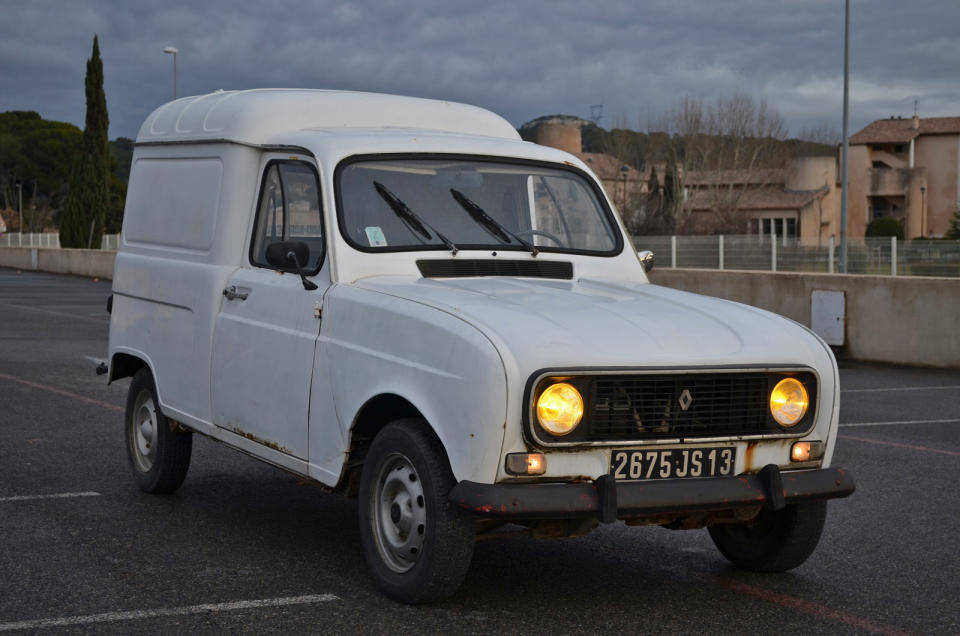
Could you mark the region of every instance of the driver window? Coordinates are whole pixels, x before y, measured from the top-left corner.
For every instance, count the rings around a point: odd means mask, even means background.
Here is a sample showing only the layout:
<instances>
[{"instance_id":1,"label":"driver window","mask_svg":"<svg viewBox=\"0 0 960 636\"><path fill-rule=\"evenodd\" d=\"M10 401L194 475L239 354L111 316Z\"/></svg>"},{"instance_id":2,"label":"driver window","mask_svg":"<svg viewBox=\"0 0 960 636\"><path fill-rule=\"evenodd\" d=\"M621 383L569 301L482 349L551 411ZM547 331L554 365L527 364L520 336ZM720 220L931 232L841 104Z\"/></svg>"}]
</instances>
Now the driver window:
<instances>
[{"instance_id":1,"label":"driver window","mask_svg":"<svg viewBox=\"0 0 960 636\"><path fill-rule=\"evenodd\" d=\"M315 169L309 164L298 161L274 161L269 164L263 179L251 251L251 262L259 267L273 268L266 261L265 253L268 245L277 241L294 240L306 243L310 249L310 260L304 265L306 270L315 272L319 269L324 253L324 245L319 181Z\"/></svg>"}]
</instances>

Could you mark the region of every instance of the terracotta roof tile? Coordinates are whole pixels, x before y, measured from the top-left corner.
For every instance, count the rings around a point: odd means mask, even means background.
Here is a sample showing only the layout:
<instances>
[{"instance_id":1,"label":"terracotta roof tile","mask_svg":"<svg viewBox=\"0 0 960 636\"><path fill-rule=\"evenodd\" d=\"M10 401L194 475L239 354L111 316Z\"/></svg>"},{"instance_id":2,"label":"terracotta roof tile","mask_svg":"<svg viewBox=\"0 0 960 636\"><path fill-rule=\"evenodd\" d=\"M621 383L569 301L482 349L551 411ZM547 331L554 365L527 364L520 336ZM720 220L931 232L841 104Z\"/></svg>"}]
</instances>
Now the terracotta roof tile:
<instances>
[{"instance_id":1,"label":"terracotta roof tile","mask_svg":"<svg viewBox=\"0 0 960 636\"><path fill-rule=\"evenodd\" d=\"M737 203L738 209L747 211L754 210L769 210L780 209L799 210L825 194L826 188L813 191L788 191L779 186L766 186L757 188L752 188L743 193ZM709 210L713 208L710 198L710 192L706 190L698 190L693 192L689 203L692 210Z\"/></svg>"},{"instance_id":2,"label":"terracotta roof tile","mask_svg":"<svg viewBox=\"0 0 960 636\"><path fill-rule=\"evenodd\" d=\"M949 134L960 134L960 117L939 117L937 118L920 118L918 129L914 129L912 118L878 120L873 122L860 131L850 137L849 143L854 145L892 143L905 143L920 135Z\"/></svg>"}]
</instances>

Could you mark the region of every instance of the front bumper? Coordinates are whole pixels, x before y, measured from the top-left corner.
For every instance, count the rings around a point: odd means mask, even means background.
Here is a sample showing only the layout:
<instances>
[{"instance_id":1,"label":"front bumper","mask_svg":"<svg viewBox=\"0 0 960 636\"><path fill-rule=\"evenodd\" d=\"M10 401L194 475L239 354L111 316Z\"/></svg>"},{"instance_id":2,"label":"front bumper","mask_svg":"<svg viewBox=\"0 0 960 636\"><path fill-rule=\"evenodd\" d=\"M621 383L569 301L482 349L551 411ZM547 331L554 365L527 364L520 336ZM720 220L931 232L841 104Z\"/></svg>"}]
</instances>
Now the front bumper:
<instances>
[{"instance_id":1,"label":"front bumper","mask_svg":"<svg viewBox=\"0 0 960 636\"><path fill-rule=\"evenodd\" d=\"M654 481L615 482L608 474L590 482L553 484L483 484L467 481L460 482L450 492L449 499L462 508L484 518L499 519L597 518L605 523L620 518L640 517L662 514L734 509L760 505L776 510L781 509L787 504L849 496L856 488L850 473L842 468L818 469L781 473L776 465L769 465L758 473L727 477Z\"/></svg>"}]
</instances>

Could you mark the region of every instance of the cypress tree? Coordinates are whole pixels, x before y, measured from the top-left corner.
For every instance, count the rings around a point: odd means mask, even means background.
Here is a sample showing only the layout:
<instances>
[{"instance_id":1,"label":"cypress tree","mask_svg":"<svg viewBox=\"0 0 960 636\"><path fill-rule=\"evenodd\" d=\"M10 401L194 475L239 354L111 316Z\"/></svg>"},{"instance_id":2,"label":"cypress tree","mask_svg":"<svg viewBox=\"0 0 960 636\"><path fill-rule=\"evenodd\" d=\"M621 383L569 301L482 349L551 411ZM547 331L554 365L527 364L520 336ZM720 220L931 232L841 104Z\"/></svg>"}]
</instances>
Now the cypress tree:
<instances>
[{"instance_id":1,"label":"cypress tree","mask_svg":"<svg viewBox=\"0 0 960 636\"><path fill-rule=\"evenodd\" d=\"M93 41L92 57L87 61L85 82L86 102L86 118L81 151L73 168L69 193L60 224L60 242L63 247L100 248L106 211L109 205L109 180L110 158L108 139L108 115L103 85L103 70L97 35Z\"/></svg>"}]
</instances>

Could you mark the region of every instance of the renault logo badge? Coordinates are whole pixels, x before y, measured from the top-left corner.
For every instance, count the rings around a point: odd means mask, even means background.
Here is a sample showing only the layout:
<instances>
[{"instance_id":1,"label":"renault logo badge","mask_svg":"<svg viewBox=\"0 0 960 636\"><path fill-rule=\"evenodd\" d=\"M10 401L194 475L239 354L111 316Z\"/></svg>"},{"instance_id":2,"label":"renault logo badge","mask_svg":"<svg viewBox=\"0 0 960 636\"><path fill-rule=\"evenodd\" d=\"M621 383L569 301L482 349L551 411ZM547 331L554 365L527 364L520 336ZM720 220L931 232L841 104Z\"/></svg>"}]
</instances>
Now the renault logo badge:
<instances>
[{"instance_id":1,"label":"renault logo badge","mask_svg":"<svg viewBox=\"0 0 960 636\"><path fill-rule=\"evenodd\" d=\"M691 404L693 399L691 394L688 389L684 389L680 395L678 401L682 411L686 411Z\"/></svg>"}]
</instances>

